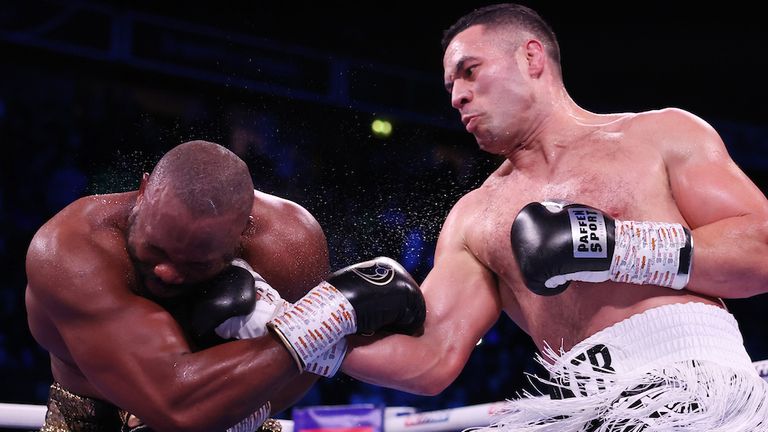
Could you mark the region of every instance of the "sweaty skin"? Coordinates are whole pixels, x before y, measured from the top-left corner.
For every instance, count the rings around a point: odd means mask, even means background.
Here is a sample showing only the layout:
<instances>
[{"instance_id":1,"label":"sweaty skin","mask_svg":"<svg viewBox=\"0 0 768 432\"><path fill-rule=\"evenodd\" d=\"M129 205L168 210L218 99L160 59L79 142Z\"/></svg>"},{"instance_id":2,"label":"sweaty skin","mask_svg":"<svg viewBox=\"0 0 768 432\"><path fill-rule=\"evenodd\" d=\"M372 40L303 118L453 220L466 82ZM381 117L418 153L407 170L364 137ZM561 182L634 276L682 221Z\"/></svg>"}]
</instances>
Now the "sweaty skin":
<instances>
[{"instance_id":1,"label":"sweaty skin","mask_svg":"<svg viewBox=\"0 0 768 432\"><path fill-rule=\"evenodd\" d=\"M540 350L546 345L567 350L593 333L650 308L672 303L697 302L721 306L720 297L746 297L767 291L768 283L768 200L732 161L716 131L698 117L678 109L605 115L598 115L582 109L568 96L555 63L546 55L541 42L527 33L515 49L502 36L503 31L475 25L459 33L450 43L444 56L445 84L468 132L473 134L482 150L505 156L505 160L483 184L457 201L441 229L433 268L421 285L428 309L424 335L418 339L394 335L373 342L361 340L347 357L342 370L363 381L420 394L437 395L459 375L477 341L490 329L502 311L529 334ZM591 205L620 220L677 222L692 229L694 241L693 271L687 289L681 291L649 285L574 282L563 294L545 297L533 294L525 286L513 256L509 234L514 217L526 203L556 199Z\"/></svg>"},{"instance_id":2,"label":"sweaty skin","mask_svg":"<svg viewBox=\"0 0 768 432\"><path fill-rule=\"evenodd\" d=\"M160 297L173 294L173 289L139 277L126 248L129 215L139 196L138 191L116 194L85 197L70 205L41 228L31 243L26 262L28 281L26 296L29 326L34 337L50 353L53 378L72 393L108 401L134 414L153 428L163 430L224 430L251 414L270 399L274 413L292 404L305 393L317 376L310 374L301 375L283 345L271 336L228 343L193 353L178 325L164 309L143 295L149 292ZM256 191L250 220L240 236L238 255L244 259L288 300L294 301L326 277L329 269L326 239L317 221L304 209L292 202ZM221 269L227 262L209 263L205 245L176 252L172 244L161 253L143 247L138 252L144 257L166 252L183 258L188 274L201 279ZM173 214L178 219L166 229L182 226L204 231L208 226Z\"/></svg>"}]
</instances>

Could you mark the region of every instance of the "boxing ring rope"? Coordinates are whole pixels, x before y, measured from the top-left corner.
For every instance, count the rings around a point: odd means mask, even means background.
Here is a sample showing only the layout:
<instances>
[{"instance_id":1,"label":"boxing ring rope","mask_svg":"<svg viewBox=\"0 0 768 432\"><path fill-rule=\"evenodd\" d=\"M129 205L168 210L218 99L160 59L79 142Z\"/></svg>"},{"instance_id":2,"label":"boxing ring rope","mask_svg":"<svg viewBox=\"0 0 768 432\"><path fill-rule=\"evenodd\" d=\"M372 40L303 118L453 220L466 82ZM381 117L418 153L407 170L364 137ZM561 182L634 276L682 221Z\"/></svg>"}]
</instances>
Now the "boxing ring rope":
<instances>
[{"instance_id":1,"label":"boxing ring rope","mask_svg":"<svg viewBox=\"0 0 768 432\"><path fill-rule=\"evenodd\" d=\"M412 412L401 409L387 408L384 415L384 432L426 432L457 431L476 426L488 425L496 412L503 407L504 402L489 403L442 410L423 412ZM46 406L8 403L0 403L0 428L23 429L39 429L44 422ZM753 363L759 374L764 380L768 381L768 360L761 360ZM294 432L293 421L280 419L284 432Z\"/></svg>"},{"instance_id":2,"label":"boxing ring rope","mask_svg":"<svg viewBox=\"0 0 768 432\"><path fill-rule=\"evenodd\" d=\"M488 423L494 412L503 405L503 402L497 402L450 409L399 415L390 413L385 410L384 428L386 432L431 432L459 430ZM39 429L44 421L47 406L6 403L0 403L0 428L21 429ZM278 419L282 426L282 432L294 432L293 422L290 420Z\"/></svg>"}]
</instances>

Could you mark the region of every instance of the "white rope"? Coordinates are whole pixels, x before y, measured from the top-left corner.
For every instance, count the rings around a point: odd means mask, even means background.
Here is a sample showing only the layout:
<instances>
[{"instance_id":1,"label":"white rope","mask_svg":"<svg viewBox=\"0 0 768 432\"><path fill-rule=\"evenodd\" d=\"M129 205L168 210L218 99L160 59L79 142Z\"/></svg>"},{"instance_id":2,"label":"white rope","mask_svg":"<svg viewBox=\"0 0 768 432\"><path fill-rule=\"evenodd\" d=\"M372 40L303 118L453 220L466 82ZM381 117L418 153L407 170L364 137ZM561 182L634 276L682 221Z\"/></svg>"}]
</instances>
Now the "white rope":
<instances>
[{"instance_id":1,"label":"white rope","mask_svg":"<svg viewBox=\"0 0 768 432\"><path fill-rule=\"evenodd\" d=\"M492 417L505 402L495 402L450 409L417 413L407 413L410 409L405 408L395 409L388 408L384 420L384 431L389 432L429 432L462 430L471 427L486 425L490 423ZM41 405L36 405L0 403L0 428L23 429L38 429L43 425L47 406ZM759 374L764 380L768 381L768 360L752 362ZM284 432L294 432L294 426L293 421L279 419ZM406 413L398 416L398 411Z\"/></svg>"},{"instance_id":2,"label":"white rope","mask_svg":"<svg viewBox=\"0 0 768 432\"><path fill-rule=\"evenodd\" d=\"M43 424L47 407L45 406L3 403L0 403L0 426L9 428L28 429L39 429Z\"/></svg>"}]
</instances>

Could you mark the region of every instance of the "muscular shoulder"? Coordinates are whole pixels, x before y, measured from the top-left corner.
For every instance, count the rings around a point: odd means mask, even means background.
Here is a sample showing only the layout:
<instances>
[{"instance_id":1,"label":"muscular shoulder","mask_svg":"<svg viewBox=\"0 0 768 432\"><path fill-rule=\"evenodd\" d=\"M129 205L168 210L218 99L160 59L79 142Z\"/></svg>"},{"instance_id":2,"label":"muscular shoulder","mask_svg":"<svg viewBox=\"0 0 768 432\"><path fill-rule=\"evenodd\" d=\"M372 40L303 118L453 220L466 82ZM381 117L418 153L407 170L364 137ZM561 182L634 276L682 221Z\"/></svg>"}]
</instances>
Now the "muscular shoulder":
<instances>
[{"instance_id":1,"label":"muscular shoulder","mask_svg":"<svg viewBox=\"0 0 768 432\"><path fill-rule=\"evenodd\" d=\"M666 158L689 158L696 155L709 156L716 156L725 153L725 148L719 135L713 127L701 118L685 110L674 108L668 108L660 110L650 111L635 115L628 123L626 132L631 137L639 142L655 146Z\"/></svg>"},{"instance_id":2,"label":"muscular shoulder","mask_svg":"<svg viewBox=\"0 0 768 432\"><path fill-rule=\"evenodd\" d=\"M302 296L304 291L324 279L329 274L329 263L327 241L321 226L313 215L306 209L295 202L257 191L252 212L253 220L244 238L244 257L259 273L288 299L295 300Z\"/></svg>"},{"instance_id":3,"label":"muscular shoulder","mask_svg":"<svg viewBox=\"0 0 768 432\"><path fill-rule=\"evenodd\" d=\"M445 222L457 223L472 217L477 213L478 208L482 206L483 202L483 198L485 194L484 187L477 188L471 191L461 197L453 206Z\"/></svg>"},{"instance_id":4,"label":"muscular shoulder","mask_svg":"<svg viewBox=\"0 0 768 432\"><path fill-rule=\"evenodd\" d=\"M121 241L124 237L119 227L127 215L127 209L119 203L106 197L89 196L76 200L54 216L37 231L32 240L28 252L28 260L59 260L66 256L95 252L102 253L104 249L108 249L116 242L123 245Z\"/></svg>"},{"instance_id":5,"label":"muscular shoulder","mask_svg":"<svg viewBox=\"0 0 768 432\"><path fill-rule=\"evenodd\" d=\"M110 200L97 197L86 197L73 202L41 227L34 236L27 251L26 268L29 289L33 292L62 300L82 298L90 298L94 291L103 289L102 278L125 281L125 272L130 265L125 250L124 236L119 227L120 215L125 216L126 208L120 200Z\"/></svg>"},{"instance_id":6,"label":"muscular shoulder","mask_svg":"<svg viewBox=\"0 0 768 432\"><path fill-rule=\"evenodd\" d=\"M291 243L311 241L320 241L325 242L324 234L318 222L310 212L295 202L272 195L260 192L256 192L253 211L253 227L251 240L256 240L261 236L266 237L277 238Z\"/></svg>"},{"instance_id":7,"label":"muscular shoulder","mask_svg":"<svg viewBox=\"0 0 768 432\"><path fill-rule=\"evenodd\" d=\"M479 188L471 191L460 198L451 209L441 229L440 233L438 246L448 246L461 248L465 247L468 236L471 234L472 228L477 226L478 218L482 212L485 205L486 186L484 185Z\"/></svg>"}]
</instances>

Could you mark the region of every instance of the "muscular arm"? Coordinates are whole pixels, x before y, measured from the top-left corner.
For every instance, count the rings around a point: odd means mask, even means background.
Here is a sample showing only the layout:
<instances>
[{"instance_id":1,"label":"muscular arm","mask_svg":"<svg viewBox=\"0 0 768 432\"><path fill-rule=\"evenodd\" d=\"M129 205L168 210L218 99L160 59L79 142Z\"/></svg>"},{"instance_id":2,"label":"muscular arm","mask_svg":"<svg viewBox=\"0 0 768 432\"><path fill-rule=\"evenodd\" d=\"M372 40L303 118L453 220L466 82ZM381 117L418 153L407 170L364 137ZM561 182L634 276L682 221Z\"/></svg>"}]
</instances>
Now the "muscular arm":
<instances>
[{"instance_id":1,"label":"muscular arm","mask_svg":"<svg viewBox=\"0 0 768 432\"><path fill-rule=\"evenodd\" d=\"M253 226L245 243L244 257L259 274L288 301L294 302L305 295L309 290L328 277L330 272L329 255L326 237L319 223L306 209L294 202L257 191ZM320 376L314 374L306 373L293 379L271 397L272 413L275 414L289 408L303 397Z\"/></svg>"},{"instance_id":2,"label":"muscular arm","mask_svg":"<svg viewBox=\"0 0 768 432\"><path fill-rule=\"evenodd\" d=\"M91 234L90 238L81 232L40 233L33 241L28 254L27 265L30 302L42 310L54 324L65 344L71 358L98 394L93 396L104 398L139 417L156 430L222 430L236 423L263 405L270 395L298 373L283 345L270 336L224 344L193 354L178 325L166 311L154 303L130 292L129 285L133 283L132 268L119 237L110 232Z\"/></svg>"},{"instance_id":3,"label":"muscular arm","mask_svg":"<svg viewBox=\"0 0 768 432\"><path fill-rule=\"evenodd\" d=\"M311 373L304 373L288 381L281 390L275 392L270 398L272 416L275 415L292 407L303 398L309 389L316 383L319 376Z\"/></svg>"},{"instance_id":4,"label":"muscular arm","mask_svg":"<svg viewBox=\"0 0 768 432\"><path fill-rule=\"evenodd\" d=\"M257 191L252 227L248 231L248 238L245 244L244 257L258 273L288 301L295 302L309 290L328 277L330 269L327 241L322 229L316 219L304 208L293 202Z\"/></svg>"},{"instance_id":5,"label":"muscular arm","mask_svg":"<svg viewBox=\"0 0 768 432\"><path fill-rule=\"evenodd\" d=\"M362 337L352 343L353 348L346 357L342 370L349 375L366 382L418 394L434 395L445 389L461 372L478 340L487 332L500 315L501 307L495 281L489 270L480 263L466 247L463 236L462 220L456 207L445 223L437 245L434 267L421 286L425 298L427 311L423 335L416 337L390 335L374 341L367 341Z\"/></svg>"},{"instance_id":6,"label":"muscular arm","mask_svg":"<svg viewBox=\"0 0 768 432\"><path fill-rule=\"evenodd\" d=\"M28 286L27 295L31 327L36 338L63 364L69 364L78 372L73 376L54 376L72 383L83 395L105 399L134 414L156 430L223 430L246 417L270 400L274 412L282 410L300 398L317 378L309 374L300 375L283 345L270 336L224 344L192 354L176 321L157 304L132 293L131 287L136 285L133 267L125 251L123 234L114 228L80 228L70 221L83 219L75 210L68 210L41 229L30 246L27 262ZM328 252L323 233L316 221L303 208L284 200L274 199L279 203L276 214L278 230L266 223L262 228L270 234L261 244L245 242L246 254L254 268L274 275L279 289L305 292L328 275ZM264 212L276 211L273 205Z\"/></svg>"},{"instance_id":7,"label":"muscular arm","mask_svg":"<svg viewBox=\"0 0 768 432\"><path fill-rule=\"evenodd\" d=\"M731 159L721 139L715 130L701 120L689 114L671 109L664 121L673 123L676 133L665 138L664 154L673 195L681 213L692 229L694 244L693 264L691 278L687 288L701 294L729 298L747 297L768 291L768 202L765 196Z\"/></svg>"}]
</instances>

